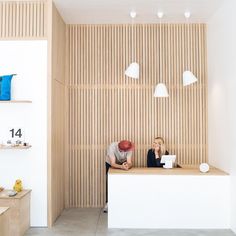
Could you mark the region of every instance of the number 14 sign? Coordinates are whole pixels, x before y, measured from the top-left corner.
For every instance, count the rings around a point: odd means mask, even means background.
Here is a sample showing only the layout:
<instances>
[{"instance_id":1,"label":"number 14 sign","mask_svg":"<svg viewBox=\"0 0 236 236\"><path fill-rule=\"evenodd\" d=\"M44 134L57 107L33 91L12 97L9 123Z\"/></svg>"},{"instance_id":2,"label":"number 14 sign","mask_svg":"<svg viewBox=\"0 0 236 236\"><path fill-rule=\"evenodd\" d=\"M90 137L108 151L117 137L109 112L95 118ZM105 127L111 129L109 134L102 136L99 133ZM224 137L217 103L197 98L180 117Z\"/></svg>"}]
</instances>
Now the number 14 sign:
<instances>
[{"instance_id":1,"label":"number 14 sign","mask_svg":"<svg viewBox=\"0 0 236 236\"><path fill-rule=\"evenodd\" d=\"M19 140L23 142L25 140L24 133L23 129L21 128L8 128L8 136L7 134L8 139L7 140L15 141Z\"/></svg>"}]
</instances>

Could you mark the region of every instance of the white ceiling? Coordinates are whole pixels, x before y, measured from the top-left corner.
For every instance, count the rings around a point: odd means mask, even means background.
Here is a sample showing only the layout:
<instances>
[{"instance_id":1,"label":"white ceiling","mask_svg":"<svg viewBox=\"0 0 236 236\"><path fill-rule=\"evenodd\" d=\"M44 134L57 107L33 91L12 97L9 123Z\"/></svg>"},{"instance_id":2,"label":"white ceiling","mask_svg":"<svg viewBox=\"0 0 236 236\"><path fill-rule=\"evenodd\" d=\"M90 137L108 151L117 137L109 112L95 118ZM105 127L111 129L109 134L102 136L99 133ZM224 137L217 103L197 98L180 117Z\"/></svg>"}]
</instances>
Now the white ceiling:
<instances>
[{"instance_id":1,"label":"white ceiling","mask_svg":"<svg viewBox=\"0 0 236 236\"><path fill-rule=\"evenodd\" d=\"M128 13L132 10L137 11L137 16L134 21L136 23L159 23L156 14L159 10L164 12L163 22L186 22L183 13L187 10L192 13L190 20L192 22L207 22L208 20L221 5L225 0L54 0L56 6L66 23L71 24L108 24L127 23L131 23L131 19Z\"/></svg>"}]
</instances>

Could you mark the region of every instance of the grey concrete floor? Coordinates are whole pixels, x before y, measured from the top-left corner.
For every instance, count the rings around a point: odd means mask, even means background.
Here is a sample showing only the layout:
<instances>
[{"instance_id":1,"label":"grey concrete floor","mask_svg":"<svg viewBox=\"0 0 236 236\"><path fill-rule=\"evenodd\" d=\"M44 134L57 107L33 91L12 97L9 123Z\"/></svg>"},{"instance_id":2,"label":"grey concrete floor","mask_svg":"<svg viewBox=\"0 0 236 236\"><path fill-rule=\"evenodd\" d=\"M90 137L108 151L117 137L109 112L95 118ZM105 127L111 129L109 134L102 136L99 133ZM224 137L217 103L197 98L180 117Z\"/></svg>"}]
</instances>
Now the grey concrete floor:
<instances>
[{"instance_id":1,"label":"grey concrete floor","mask_svg":"<svg viewBox=\"0 0 236 236\"><path fill-rule=\"evenodd\" d=\"M203 230L175 229L160 229L156 230L140 229L107 229L107 214L103 213L102 209L94 208L76 208L72 209L65 210L59 218L51 229L43 228L32 228L27 231L26 236L38 235L49 236L56 236L54 235L63 236L100 236L162 236L236 236L231 230L214 230L216 229L207 230L201 229Z\"/></svg>"}]
</instances>

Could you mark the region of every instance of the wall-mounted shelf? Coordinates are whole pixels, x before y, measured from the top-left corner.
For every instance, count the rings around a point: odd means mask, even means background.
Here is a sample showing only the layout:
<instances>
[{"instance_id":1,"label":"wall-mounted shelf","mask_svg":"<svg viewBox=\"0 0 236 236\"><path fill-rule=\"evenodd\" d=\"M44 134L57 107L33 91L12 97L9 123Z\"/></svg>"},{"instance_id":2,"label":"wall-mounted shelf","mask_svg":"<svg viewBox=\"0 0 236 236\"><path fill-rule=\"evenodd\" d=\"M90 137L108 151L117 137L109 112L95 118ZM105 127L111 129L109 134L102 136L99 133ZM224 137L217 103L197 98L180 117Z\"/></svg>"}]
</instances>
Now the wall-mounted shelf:
<instances>
[{"instance_id":1,"label":"wall-mounted shelf","mask_svg":"<svg viewBox=\"0 0 236 236\"><path fill-rule=\"evenodd\" d=\"M32 147L31 145L25 146L6 146L0 145L0 149L28 149Z\"/></svg>"},{"instance_id":2,"label":"wall-mounted shelf","mask_svg":"<svg viewBox=\"0 0 236 236\"><path fill-rule=\"evenodd\" d=\"M32 101L28 100L11 100L7 101L0 101L0 103L32 103Z\"/></svg>"}]
</instances>

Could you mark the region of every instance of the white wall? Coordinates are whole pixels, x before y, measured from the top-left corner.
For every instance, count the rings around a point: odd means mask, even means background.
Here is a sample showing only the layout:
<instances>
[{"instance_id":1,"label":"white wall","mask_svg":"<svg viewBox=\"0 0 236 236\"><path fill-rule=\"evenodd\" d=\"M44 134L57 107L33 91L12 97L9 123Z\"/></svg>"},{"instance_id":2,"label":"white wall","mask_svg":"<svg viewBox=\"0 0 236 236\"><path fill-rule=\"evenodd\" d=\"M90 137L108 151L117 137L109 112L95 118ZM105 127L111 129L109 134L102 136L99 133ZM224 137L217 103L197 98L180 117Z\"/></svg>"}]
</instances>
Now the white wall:
<instances>
[{"instance_id":1,"label":"white wall","mask_svg":"<svg viewBox=\"0 0 236 236\"><path fill-rule=\"evenodd\" d=\"M7 188L12 188L16 179L22 179L24 188L28 189L32 189L31 198L31 226L47 226L47 41L0 41L0 75L16 73L18 75L12 79L12 99L18 100L25 99L33 101L29 104L6 104L0 103L0 143L5 142L9 135L9 128L23 128L25 135L25 141L31 144L33 148L26 150L0 150L0 186Z\"/></svg>"},{"instance_id":2,"label":"white wall","mask_svg":"<svg viewBox=\"0 0 236 236\"><path fill-rule=\"evenodd\" d=\"M231 177L232 192L231 195L231 227L236 233L236 152L236 110L235 106L236 96L236 13L236 0L226 0L222 6L211 18L208 23L208 68L209 72L208 93L209 98L208 103L209 111L209 160L211 164L224 170L230 173Z\"/></svg>"}]
</instances>

